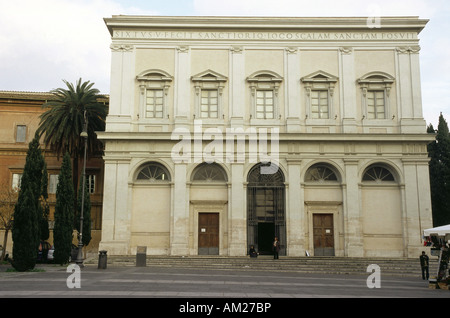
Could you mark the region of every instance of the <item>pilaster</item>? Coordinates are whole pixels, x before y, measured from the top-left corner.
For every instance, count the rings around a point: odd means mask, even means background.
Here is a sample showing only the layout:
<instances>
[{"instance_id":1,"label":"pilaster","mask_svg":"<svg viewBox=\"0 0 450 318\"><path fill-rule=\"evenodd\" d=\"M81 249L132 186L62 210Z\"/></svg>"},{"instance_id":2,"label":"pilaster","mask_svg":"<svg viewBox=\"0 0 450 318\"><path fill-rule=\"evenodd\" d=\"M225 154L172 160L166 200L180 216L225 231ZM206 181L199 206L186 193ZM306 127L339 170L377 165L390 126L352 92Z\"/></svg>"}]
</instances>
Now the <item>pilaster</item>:
<instances>
[{"instance_id":1,"label":"pilaster","mask_svg":"<svg viewBox=\"0 0 450 318\"><path fill-rule=\"evenodd\" d=\"M358 173L358 159L344 159L345 167L345 176L346 184L343 189L344 199L344 240L345 248L344 255L350 257L363 257L364 253L362 231L362 223L360 207L360 203L361 199L360 195Z\"/></svg>"},{"instance_id":2,"label":"pilaster","mask_svg":"<svg viewBox=\"0 0 450 318\"><path fill-rule=\"evenodd\" d=\"M343 120L343 133L357 133L356 111L357 107L356 99L355 70L354 53L353 48L349 47L343 47L339 49L340 55L340 76L342 83L341 90L341 117Z\"/></svg>"}]
</instances>

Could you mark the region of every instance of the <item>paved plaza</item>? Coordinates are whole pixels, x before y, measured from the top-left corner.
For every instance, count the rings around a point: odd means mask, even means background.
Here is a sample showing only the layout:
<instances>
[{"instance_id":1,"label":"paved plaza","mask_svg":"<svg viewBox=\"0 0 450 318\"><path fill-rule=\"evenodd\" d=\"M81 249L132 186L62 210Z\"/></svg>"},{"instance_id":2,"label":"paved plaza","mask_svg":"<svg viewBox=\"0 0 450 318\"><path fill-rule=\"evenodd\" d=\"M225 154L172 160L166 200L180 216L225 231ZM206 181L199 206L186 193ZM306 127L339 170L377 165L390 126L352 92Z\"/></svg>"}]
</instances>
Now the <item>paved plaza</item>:
<instances>
[{"instance_id":1,"label":"paved plaza","mask_svg":"<svg viewBox=\"0 0 450 318\"><path fill-rule=\"evenodd\" d=\"M52 298L65 299L71 302L81 300L96 302L106 298L111 304L114 300L125 299L144 300L143 306L163 306L171 313L194 313L214 317L222 314L241 313L271 314L285 312L289 313L300 305L307 305L317 304L318 299L356 300L360 304L362 299L429 299L450 298L450 291L429 289L428 283L420 278L406 277L386 276L380 275L380 288L368 288L368 281L370 274L352 275L324 275L274 271L249 271L201 270L174 268L125 266L109 266L105 269L99 269L93 265L87 265L79 270L73 265L69 268L56 265L37 265L38 271L21 273L6 271L7 266L0 266L0 297L5 303L12 299L45 299ZM111 313L111 307L98 306L96 310L107 310ZM331 310L332 307L323 306L322 310Z\"/></svg>"},{"instance_id":2,"label":"paved plaza","mask_svg":"<svg viewBox=\"0 0 450 318\"><path fill-rule=\"evenodd\" d=\"M428 282L421 280L419 272L417 278L388 276L379 275L379 288L368 288L369 273L358 275L323 275L288 272L199 270L175 268L141 267L128 266L116 267L110 266L106 269L99 269L93 265L87 265L79 271L64 266L52 265L37 266L40 271L22 273L5 271L4 265L0 273L0 297L90 297L116 297L206 298L249 298L253 299L296 298L450 298L450 291L428 289Z\"/></svg>"}]
</instances>

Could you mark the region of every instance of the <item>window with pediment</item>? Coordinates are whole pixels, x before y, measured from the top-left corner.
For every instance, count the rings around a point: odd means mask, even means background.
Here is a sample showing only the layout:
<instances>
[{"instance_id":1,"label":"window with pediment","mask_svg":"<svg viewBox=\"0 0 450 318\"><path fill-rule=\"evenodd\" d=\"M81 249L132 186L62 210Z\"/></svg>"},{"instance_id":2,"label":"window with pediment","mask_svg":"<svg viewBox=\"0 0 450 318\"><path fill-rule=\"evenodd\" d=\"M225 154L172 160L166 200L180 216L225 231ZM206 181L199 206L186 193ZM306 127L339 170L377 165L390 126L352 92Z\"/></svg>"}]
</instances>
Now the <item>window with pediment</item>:
<instances>
[{"instance_id":1,"label":"window with pediment","mask_svg":"<svg viewBox=\"0 0 450 318\"><path fill-rule=\"evenodd\" d=\"M161 70L149 70L136 77L139 84L140 92L140 104L139 119L156 120L160 120L167 117L167 95L173 78L167 73Z\"/></svg>"},{"instance_id":2,"label":"window with pediment","mask_svg":"<svg viewBox=\"0 0 450 318\"><path fill-rule=\"evenodd\" d=\"M252 118L260 120L271 119L278 119L279 115L278 97L279 87L283 80L282 77L274 72L268 71L262 71L253 74L247 78L251 92L253 109L252 112Z\"/></svg>"},{"instance_id":3,"label":"window with pediment","mask_svg":"<svg viewBox=\"0 0 450 318\"><path fill-rule=\"evenodd\" d=\"M223 105L222 101L223 89L228 78L220 74L211 70L208 70L191 77L195 90L195 98L196 118L201 119L219 119L223 114Z\"/></svg>"},{"instance_id":4,"label":"window with pediment","mask_svg":"<svg viewBox=\"0 0 450 318\"><path fill-rule=\"evenodd\" d=\"M332 75L322 71L319 71L302 78L301 81L304 85L306 91L307 103L306 109L308 118L313 119L330 119L332 111L332 98L334 94L335 85L338 80L338 78Z\"/></svg>"},{"instance_id":5,"label":"window with pediment","mask_svg":"<svg viewBox=\"0 0 450 318\"><path fill-rule=\"evenodd\" d=\"M371 120L385 119L389 118L390 105L389 100L391 89L395 79L387 73L379 72L371 72L359 79L358 82L362 91L362 102L364 113L364 118Z\"/></svg>"}]
</instances>

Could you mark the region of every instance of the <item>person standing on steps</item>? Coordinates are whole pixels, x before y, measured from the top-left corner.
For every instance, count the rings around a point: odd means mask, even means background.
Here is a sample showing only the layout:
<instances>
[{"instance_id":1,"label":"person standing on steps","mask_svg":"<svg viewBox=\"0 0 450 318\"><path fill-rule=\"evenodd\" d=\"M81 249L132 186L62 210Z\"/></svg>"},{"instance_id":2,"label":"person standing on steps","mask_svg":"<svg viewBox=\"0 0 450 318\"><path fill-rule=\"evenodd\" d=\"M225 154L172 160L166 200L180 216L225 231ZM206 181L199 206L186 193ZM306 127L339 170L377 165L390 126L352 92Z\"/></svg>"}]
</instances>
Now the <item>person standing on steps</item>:
<instances>
[{"instance_id":1,"label":"person standing on steps","mask_svg":"<svg viewBox=\"0 0 450 318\"><path fill-rule=\"evenodd\" d=\"M428 280L429 278L429 258L426 254L425 251L422 251L422 255L420 257L420 261L422 273L422 279L425 280L425 279Z\"/></svg>"},{"instance_id":2,"label":"person standing on steps","mask_svg":"<svg viewBox=\"0 0 450 318\"><path fill-rule=\"evenodd\" d=\"M279 259L280 243L277 237L276 236L273 243L273 247L274 259Z\"/></svg>"}]
</instances>

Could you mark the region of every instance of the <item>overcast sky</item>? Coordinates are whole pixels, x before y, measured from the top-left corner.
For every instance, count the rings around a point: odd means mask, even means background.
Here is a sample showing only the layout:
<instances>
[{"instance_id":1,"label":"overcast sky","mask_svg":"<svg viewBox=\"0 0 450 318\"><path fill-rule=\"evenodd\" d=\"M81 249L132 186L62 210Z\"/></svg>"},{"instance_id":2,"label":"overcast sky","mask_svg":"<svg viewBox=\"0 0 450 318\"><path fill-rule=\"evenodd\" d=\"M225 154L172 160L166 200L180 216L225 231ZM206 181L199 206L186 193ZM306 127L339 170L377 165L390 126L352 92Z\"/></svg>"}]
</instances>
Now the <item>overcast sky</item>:
<instances>
[{"instance_id":1,"label":"overcast sky","mask_svg":"<svg viewBox=\"0 0 450 318\"><path fill-rule=\"evenodd\" d=\"M79 77L94 82L96 87L103 93L109 94L110 60L110 36L102 18L118 14L129 15L184 15L215 16L219 15L240 16L294 16L299 17L320 16L417 16L431 21L420 35L423 100L424 116L427 122L436 126L439 113L443 113L446 119L450 121L450 1L444 0L292 0L125 0L0 0L0 91L23 91L46 92L59 87L64 87L63 79L74 83Z\"/></svg>"}]
</instances>

